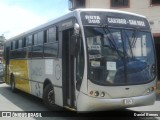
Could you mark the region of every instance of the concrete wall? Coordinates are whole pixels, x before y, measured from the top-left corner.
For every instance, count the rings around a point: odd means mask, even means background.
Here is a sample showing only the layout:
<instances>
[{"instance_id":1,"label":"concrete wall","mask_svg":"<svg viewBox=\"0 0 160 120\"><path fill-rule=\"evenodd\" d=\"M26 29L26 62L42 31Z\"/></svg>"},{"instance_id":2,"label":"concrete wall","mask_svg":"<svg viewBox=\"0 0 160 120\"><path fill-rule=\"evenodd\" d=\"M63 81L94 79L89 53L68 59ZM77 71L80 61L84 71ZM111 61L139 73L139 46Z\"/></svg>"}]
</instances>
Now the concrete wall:
<instances>
[{"instance_id":1,"label":"concrete wall","mask_svg":"<svg viewBox=\"0 0 160 120\"><path fill-rule=\"evenodd\" d=\"M108 8L110 5L110 0L86 0L86 7L89 8Z\"/></svg>"}]
</instances>

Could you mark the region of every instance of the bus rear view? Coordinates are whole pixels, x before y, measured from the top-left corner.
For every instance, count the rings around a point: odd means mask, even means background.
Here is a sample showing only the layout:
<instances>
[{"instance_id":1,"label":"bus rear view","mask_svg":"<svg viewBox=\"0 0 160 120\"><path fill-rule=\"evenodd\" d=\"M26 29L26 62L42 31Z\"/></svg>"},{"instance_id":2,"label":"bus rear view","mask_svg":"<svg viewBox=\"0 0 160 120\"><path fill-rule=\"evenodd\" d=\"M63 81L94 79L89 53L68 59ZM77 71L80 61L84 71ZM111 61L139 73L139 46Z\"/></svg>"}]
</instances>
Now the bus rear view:
<instances>
[{"instance_id":1,"label":"bus rear view","mask_svg":"<svg viewBox=\"0 0 160 120\"><path fill-rule=\"evenodd\" d=\"M87 80L83 79L81 86L81 91L78 98L77 105L78 110L82 111L85 110L102 110L132 107L150 105L154 104L156 96L155 90L156 82L156 65L154 48L152 35L149 24L146 18L142 16L135 14L123 12L108 10L110 11L101 10L97 11L93 10L91 11L81 11L80 14L82 22L82 27L83 41L86 46L86 55L87 71ZM84 90L86 87L86 91Z\"/></svg>"}]
</instances>

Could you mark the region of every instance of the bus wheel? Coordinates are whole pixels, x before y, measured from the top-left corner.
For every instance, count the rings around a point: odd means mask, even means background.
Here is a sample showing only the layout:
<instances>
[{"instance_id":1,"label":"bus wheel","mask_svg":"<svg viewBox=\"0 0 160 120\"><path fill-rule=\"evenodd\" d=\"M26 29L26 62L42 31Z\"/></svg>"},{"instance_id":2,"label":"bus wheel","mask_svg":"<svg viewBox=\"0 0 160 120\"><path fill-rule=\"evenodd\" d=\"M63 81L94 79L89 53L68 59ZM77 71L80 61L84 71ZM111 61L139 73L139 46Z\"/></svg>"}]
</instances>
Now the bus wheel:
<instances>
[{"instance_id":1,"label":"bus wheel","mask_svg":"<svg viewBox=\"0 0 160 120\"><path fill-rule=\"evenodd\" d=\"M16 92L15 84L15 80L13 75L12 74L10 82L11 86L11 88L12 92Z\"/></svg>"},{"instance_id":2,"label":"bus wheel","mask_svg":"<svg viewBox=\"0 0 160 120\"><path fill-rule=\"evenodd\" d=\"M43 95L43 100L46 106L51 110L53 110L55 106L55 96L53 86L50 84L49 84L44 88Z\"/></svg>"}]
</instances>

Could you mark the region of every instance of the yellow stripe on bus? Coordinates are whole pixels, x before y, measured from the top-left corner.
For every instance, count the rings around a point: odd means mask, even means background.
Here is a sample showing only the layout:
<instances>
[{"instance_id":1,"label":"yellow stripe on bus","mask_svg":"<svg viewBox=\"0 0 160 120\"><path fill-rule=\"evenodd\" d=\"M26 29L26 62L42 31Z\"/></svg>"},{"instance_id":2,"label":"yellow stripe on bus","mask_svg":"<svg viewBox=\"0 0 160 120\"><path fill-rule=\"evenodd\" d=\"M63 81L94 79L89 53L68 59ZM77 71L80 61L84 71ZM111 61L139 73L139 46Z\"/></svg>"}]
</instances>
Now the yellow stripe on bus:
<instances>
[{"instance_id":1,"label":"yellow stripe on bus","mask_svg":"<svg viewBox=\"0 0 160 120\"><path fill-rule=\"evenodd\" d=\"M13 73L15 80L16 84L16 88L17 88L28 93L30 93L30 88L28 74L28 64L27 60L11 60L10 63L10 73Z\"/></svg>"}]
</instances>

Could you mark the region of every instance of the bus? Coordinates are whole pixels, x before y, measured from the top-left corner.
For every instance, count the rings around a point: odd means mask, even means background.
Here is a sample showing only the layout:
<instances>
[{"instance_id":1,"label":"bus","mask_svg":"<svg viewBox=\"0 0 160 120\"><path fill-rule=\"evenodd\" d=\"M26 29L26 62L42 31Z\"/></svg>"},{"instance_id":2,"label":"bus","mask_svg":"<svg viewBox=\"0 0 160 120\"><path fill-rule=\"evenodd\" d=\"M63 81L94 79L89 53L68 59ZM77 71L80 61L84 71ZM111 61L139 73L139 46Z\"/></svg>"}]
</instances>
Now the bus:
<instances>
[{"instance_id":1,"label":"bus","mask_svg":"<svg viewBox=\"0 0 160 120\"><path fill-rule=\"evenodd\" d=\"M77 111L100 111L150 105L154 104L156 97L156 63L153 39L148 21L144 16L128 12L104 9L77 9L59 18L32 29L19 35L9 39L5 42L4 53L5 72L4 73L4 82L10 85L13 92L18 89L38 97L42 99L47 107L54 110L55 105Z\"/></svg>"}]
</instances>

